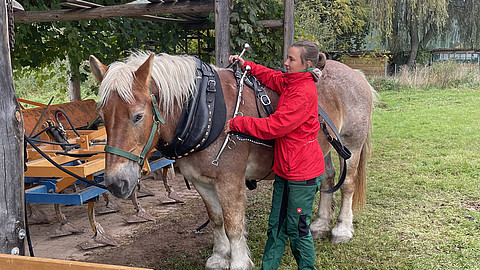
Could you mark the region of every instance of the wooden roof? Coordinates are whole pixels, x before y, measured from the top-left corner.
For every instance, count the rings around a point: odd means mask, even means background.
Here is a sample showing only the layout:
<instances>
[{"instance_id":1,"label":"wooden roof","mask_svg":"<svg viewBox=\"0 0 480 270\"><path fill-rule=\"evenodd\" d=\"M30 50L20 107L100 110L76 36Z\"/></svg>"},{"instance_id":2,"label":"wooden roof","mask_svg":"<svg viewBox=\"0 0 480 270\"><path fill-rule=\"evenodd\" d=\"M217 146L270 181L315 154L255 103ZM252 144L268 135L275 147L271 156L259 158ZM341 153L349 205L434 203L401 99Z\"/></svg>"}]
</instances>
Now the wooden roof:
<instances>
[{"instance_id":1,"label":"wooden roof","mask_svg":"<svg viewBox=\"0 0 480 270\"><path fill-rule=\"evenodd\" d=\"M127 4L110 6L105 6L84 0L68 0L59 4L65 9L38 11L19 11L14 13L16 23L48 22L59 21L69 21L99 19L118 17L128 17L139 18L158 21L169 21L181 23L197 23L205 20L209 13L214 10L214 0L197 0L193 1L185 0L154 0L136 1ZM161 14L164 15L176 15L167 17L163 16L157 16Z\"/></svg>"}]
</instances>

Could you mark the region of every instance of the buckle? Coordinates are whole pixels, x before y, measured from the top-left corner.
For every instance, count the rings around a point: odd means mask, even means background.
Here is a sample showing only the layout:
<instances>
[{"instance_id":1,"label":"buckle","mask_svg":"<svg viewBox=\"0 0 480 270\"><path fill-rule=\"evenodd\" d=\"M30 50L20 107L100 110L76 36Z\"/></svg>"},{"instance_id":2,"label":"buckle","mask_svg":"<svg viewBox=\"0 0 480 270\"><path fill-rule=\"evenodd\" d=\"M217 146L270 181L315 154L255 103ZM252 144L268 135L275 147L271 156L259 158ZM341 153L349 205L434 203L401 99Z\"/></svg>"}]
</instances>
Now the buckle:
<instances>
[{"instance_id":1,"label":"buckle","mask_svg":"<svg viewBox=\"0 0 480 270\"><path fill-rule=\"evenodd\" d=\"M265 95L261 95L260 98L261 103L265 106L267 106L271 104L271 100L269 99L268 95L264 94Z\"/></svg>"},{"instance_id":2,"label":"buckle","mask_svg":"<svg viewBox=\"0 0 480 270\"><path fill-rule=\"evenodd\" d=\"M209 80L208 83L207 87L207 91L212 92L216 92L216 88L215 90L216 85L216 81L214 80Z\"/></svg>"}]
</instances>

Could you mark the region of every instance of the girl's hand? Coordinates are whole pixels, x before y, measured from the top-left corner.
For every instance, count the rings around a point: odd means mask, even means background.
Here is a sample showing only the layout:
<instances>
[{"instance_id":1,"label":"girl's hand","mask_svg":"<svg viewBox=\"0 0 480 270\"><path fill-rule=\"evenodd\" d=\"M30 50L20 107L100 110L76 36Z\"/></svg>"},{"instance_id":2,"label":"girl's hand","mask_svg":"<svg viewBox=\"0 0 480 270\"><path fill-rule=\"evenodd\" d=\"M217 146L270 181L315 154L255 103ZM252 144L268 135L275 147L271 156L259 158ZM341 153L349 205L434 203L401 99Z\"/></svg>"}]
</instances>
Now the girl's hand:
<instances>
[{"instance_id":1,"label":"girl's hand","mask_svg":"<svg viewBox=\"0 0 480 270\"><path fill-rule=\"evenodd\" d=\"M230 63L232 63L236 60L238 60L238 65L239 63L240 67L243 67L245 60L243 59L237 55L230 55L229 60Z\"/></svg>"},{"instance_id":2,"label":"girl's hand","mask_svg":"<svg viewBox=\"0 0 480 270\"><path fill-rule=\"evenodd\" d=\"M229 126L230 122L231 119L226 122L226 126L224 130L224 133L227 134L231 131Z\"/></svg>"}]
</instances>

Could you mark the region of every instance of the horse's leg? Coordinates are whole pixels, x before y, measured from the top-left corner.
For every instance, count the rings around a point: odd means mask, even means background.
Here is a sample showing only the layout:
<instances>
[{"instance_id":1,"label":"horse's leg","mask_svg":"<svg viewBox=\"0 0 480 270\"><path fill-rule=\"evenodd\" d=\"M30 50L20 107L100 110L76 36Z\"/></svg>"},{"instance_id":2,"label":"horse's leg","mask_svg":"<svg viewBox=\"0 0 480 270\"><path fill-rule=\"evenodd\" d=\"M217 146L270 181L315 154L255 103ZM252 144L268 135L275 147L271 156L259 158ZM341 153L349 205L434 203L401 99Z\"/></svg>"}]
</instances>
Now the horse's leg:
<instances>
[{"instance_id":1,"label":"horse's leg","mask_svg":"<svg viewBox=\"0 0 480 270\"><path fill-rule=\"evenodd\" d=\"M353 222L353 197L356 190L356 186L360 181L358 178L360 177L359 170L359 162L364 158L363 153L365 146L363 146L357 149L353 149L351 158L347 160L347 175L344 183L341 189L341 206L336 225L332 230L331 242L333 243L348 242L353 236L354 231Z\"/></svg>"},{"instance_id":2,"label":"horse's leg","mask_svg":"<svg viewBox=\"0 0 480 270\"><path fill-rule=\"evenodd\" d=\"M193 182L194 185L197 191L201 196L205 204L213 229L213 237L214 242L212 255L208 259L205 268L208 269L229 269L230 248L230 244L225 231L222 207L221 207L218 195L214 185L209 183L197 182Z\"/></svg>"},{"instance_id":3,"label":"horse's leg","mask_svg":"<svg viewBox=\"0 0 480 270\"><path fill-rule=\"evenodd\" d=\"M310 228L313 238L320 238L327 237L329 233L334 211L333 200L333 194L327 194L321 193L320 198L319 207L316 216L315 220L310 226ZM325 163L325 171L324 176L321 187L321 190L327 190L333 187L335 175L335 169L332 160L331 153L329 153L324 157Z\"/></svg>"},{"instance_id":4,"label":"horse's leg","mask_svg":"<svg viewBox=\"0 0 480 270\"><path fill-rule=\"evenodd\" d=\"M254 265L250 257L250 253L248 248L246 239L245 222L246 194L244 175L234 175L231 174L222 176L225 181L218 181L217 184L218 194L220 198L220 202L222 207L226 233L230 243L230 270L246 270L253 269Z\"/></svg>"}]
</instances>

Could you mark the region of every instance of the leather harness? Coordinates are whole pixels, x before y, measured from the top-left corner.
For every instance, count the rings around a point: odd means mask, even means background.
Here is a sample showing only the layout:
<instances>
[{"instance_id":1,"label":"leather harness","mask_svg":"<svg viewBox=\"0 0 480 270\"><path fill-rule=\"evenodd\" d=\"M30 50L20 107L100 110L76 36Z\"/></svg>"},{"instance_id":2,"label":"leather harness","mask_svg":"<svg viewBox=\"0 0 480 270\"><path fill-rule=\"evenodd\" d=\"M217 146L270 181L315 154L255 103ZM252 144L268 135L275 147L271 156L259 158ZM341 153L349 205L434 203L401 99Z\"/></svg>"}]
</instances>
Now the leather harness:
<instances>
[{"instance_id":1,"label":"leather harness","mask_svg":"<svg viewBox=\"0 0 480 270\"><path fill-rule=\"evenodd\" d=\"M223 92L218 74L211 66L203 62L199 58L194 58L196 63L196 90L193 96L184 104L181 116L177 126L175 134L171 142L159 141L156 148L169 159L176 159L184 157L194 152L203 150L208 146L219 136L223 129L226 119L226 107Z\"/></svg>"}]
</instances>

